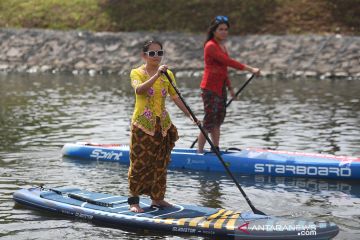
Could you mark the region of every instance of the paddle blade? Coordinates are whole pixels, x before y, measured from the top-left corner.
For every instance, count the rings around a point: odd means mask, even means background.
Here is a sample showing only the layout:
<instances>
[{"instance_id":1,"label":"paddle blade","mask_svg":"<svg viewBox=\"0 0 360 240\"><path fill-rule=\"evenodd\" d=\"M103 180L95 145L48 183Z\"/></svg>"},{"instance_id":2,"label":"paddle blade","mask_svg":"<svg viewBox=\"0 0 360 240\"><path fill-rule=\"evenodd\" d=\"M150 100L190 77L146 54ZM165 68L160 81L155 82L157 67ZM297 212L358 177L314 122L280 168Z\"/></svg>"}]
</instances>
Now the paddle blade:
<instances>
[{"instance_id":1,"label":"paddle blade","mask_svg":"<svg viewBox=\"0 0 360 240\"><path fill-rule=\"evenodd\" d=\"M259 210L254 208L253 210L254 214L264 215L266 216L268 215L263 212Z\"/></svg>"}]
</instances>

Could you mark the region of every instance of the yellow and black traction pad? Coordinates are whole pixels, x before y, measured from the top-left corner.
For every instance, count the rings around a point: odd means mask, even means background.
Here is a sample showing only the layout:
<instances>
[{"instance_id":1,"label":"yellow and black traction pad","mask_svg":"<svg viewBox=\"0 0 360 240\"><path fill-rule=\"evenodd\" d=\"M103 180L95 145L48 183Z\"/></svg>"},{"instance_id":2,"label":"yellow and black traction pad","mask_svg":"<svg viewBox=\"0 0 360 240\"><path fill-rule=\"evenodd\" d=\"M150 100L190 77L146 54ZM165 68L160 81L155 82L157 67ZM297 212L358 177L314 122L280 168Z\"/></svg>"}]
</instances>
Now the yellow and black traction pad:
<instances>
[{"instance_id":1,"label":"yellow and black traction pad","mask_svg":"<svg viewBox=\"0 0 360 240\"><path fill-rule=\"evenodd\" d=\"M236 221L240 218L240 212L235 212L230 210L220 209L219 211L209 216L202 216L193 218L167 219L154 219L154 223L159 223L172 225L180 227L190 227L208 229L218 229L235 230L235 225Z\"/></svg>"}]
</instances>

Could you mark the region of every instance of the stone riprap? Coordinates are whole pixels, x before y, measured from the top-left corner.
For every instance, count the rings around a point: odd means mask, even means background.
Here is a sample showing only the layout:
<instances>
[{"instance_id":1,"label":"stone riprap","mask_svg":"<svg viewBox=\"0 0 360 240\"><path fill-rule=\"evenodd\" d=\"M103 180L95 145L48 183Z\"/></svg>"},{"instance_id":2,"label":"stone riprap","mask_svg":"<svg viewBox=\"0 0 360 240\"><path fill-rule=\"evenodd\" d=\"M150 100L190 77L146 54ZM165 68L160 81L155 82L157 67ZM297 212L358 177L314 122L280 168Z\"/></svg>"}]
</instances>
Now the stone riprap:
<instances>
[{"instance_id":1,"label":"stone riprap","mask_svg":"<svg viewBox=\"0 0 360 240\"><path fill-rule=\"evenodd\" d=\"M169 32L125 32L111 33L107 32L61 31L34 29L0 29L1 46L0 51L0 72L71 72L75 74L88 74L92 75L105 73L128 74L130 69L142 63L140 52L144 41L155 38L163 42L166 54L162 62L168 64L178 75L186 76L201 75L203 67L203 42L205 38L205 34L192 34ZM230 56L244 63L260 67L264 76L282 75L287 76L328 77L340 77L360 79L360 36L344 36L333 34L335 35L288 35L282 36L264 35L230 36L226 43Z\"/></svg>"}]
</instances>

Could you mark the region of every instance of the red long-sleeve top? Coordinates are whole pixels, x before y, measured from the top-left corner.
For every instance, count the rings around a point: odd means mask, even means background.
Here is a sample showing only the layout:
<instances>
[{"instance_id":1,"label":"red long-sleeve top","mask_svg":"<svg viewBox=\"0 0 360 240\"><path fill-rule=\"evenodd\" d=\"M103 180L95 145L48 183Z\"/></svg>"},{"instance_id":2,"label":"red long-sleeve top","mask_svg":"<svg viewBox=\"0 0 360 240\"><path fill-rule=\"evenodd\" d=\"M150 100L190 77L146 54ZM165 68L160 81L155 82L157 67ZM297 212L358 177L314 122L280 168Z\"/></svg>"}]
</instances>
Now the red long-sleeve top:
<instances>
[{"instance_id":1,"label":"red long-sleeve top","mask_svg":"<svg viewBox=\"0 0 360 240\"><path fill-rule=\"evenodd\" d=\"M245 65L239 62L232 59L228 56L228 53L223 51L220 46L218 42L217 43L214 39L210 39L205 45L204 50L204 59L205 67L203 77L200 86L202 89L206 89L215 92L218 96L222 96L222 91L224 83L228 86L231 86L231 83L228 77L228 72L227 67L232 67L241 70L245 69Z\"/></svg>"}]
</instances>

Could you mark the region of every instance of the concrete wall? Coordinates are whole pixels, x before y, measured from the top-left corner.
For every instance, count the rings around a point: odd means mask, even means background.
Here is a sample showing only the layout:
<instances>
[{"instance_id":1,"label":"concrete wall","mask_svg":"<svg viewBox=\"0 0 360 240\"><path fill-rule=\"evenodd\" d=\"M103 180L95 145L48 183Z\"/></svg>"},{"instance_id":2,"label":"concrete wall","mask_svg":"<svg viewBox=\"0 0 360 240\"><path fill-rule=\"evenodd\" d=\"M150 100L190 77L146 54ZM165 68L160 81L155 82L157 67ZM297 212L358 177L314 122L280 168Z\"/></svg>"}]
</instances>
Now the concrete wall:
<instances>
[{"instance_id":1,"label":"concrete wall","mask_svg":"<svg viewBox=\"0 0 360 240\"><path fill-rule=\"evenodd\" d=\"M203 64L203 42L206 35L200 34L139 32L131 33L126 32L112 33L105 32L97 33L78 31L61 31L30 29L0 29L1 46L0 51L0 72L54 72L64 71L76 74L96 74L105 73L128 74L130 69L142 63L140 55L142 44L146 40L155 38L163 42L166 55L163 62L167 64L179 75L185 75L189 76L202 74ZM329 77L343 77L355 79L360 79L360 36L324 35L297 35L276 36L266 35L249 35L247 36L231 36L226 43L231 57L244 63L261 68L265 76L279 75L290 76L303 76L324 78Z\"/></svg>"}]
</instances>

